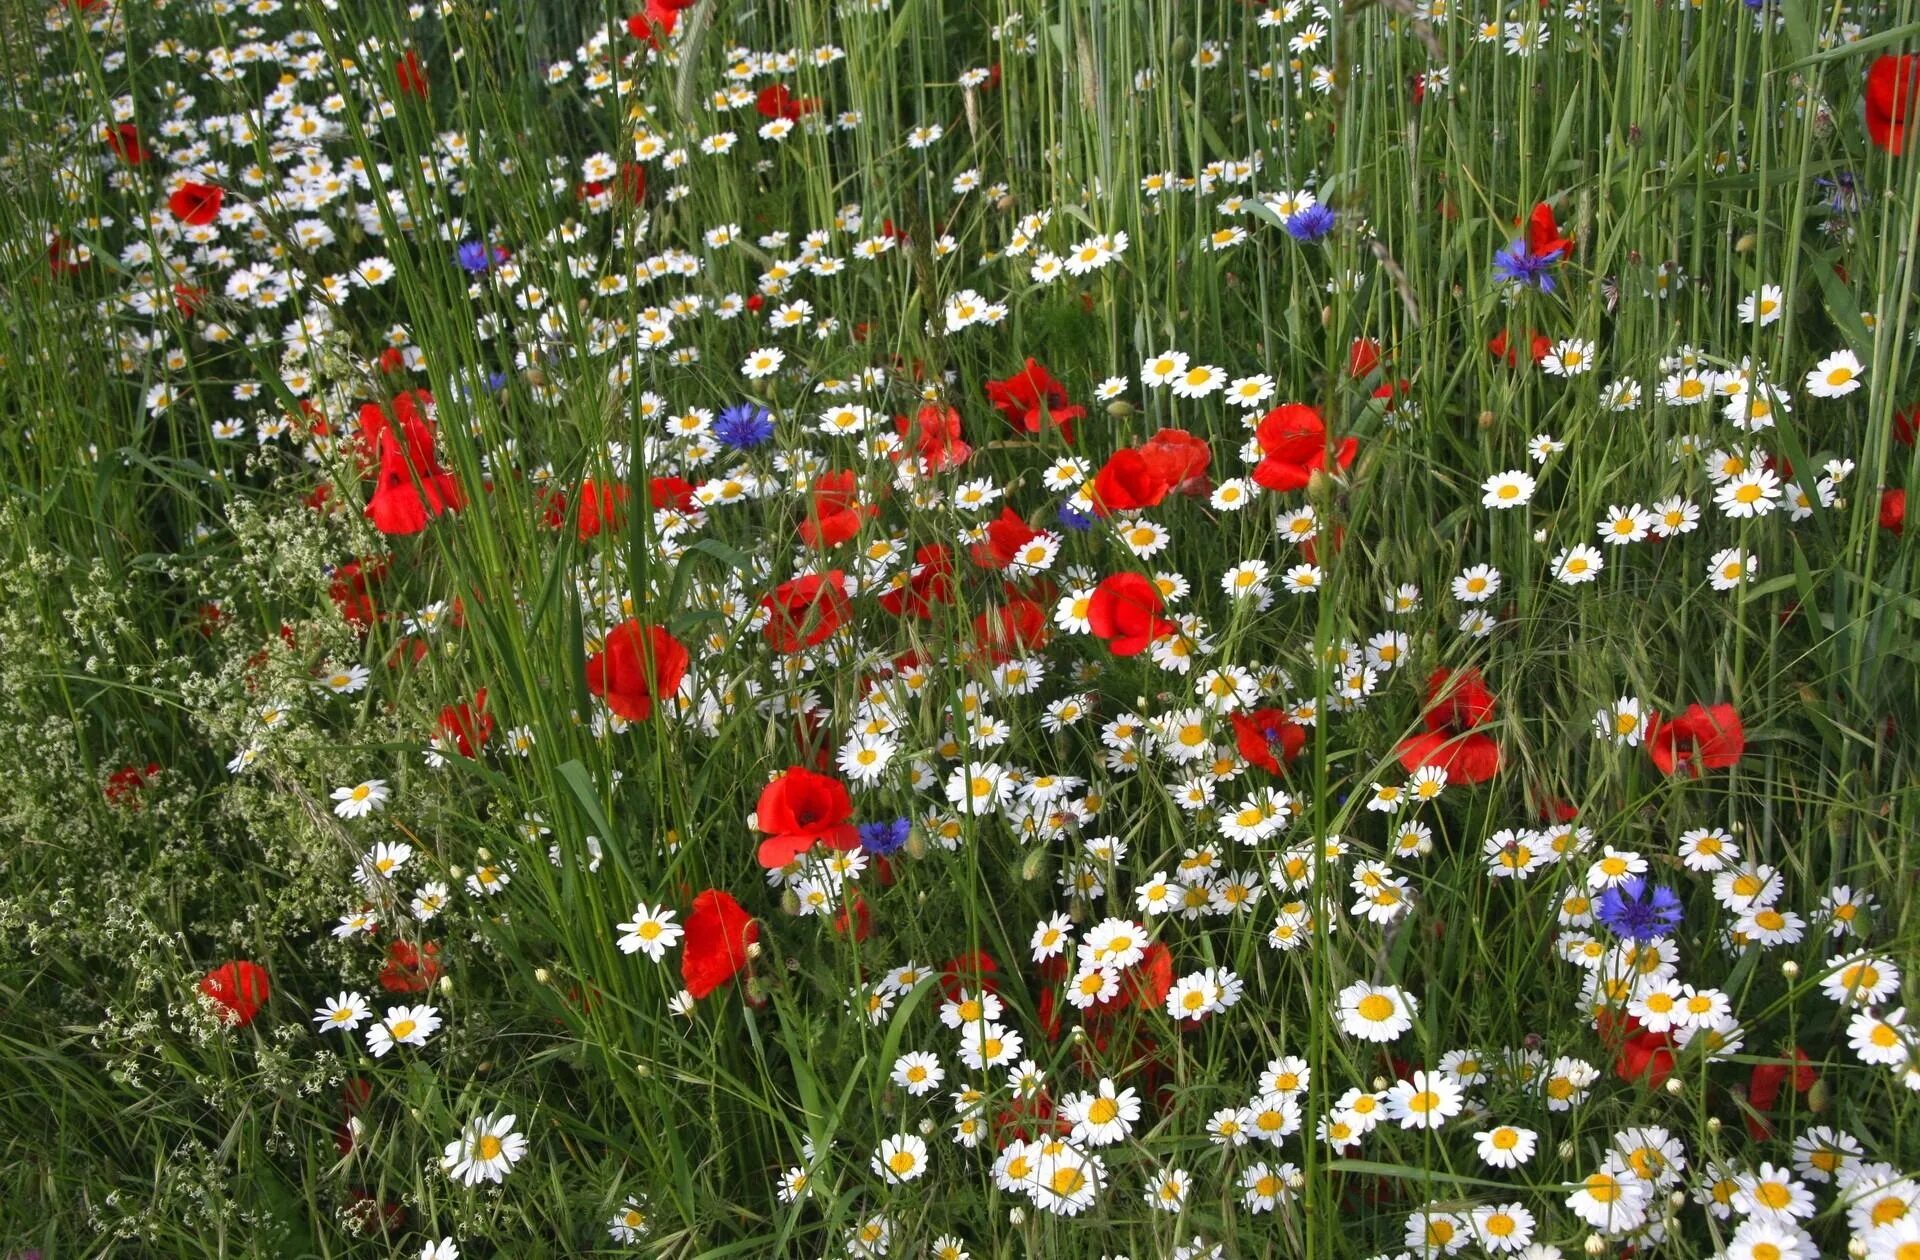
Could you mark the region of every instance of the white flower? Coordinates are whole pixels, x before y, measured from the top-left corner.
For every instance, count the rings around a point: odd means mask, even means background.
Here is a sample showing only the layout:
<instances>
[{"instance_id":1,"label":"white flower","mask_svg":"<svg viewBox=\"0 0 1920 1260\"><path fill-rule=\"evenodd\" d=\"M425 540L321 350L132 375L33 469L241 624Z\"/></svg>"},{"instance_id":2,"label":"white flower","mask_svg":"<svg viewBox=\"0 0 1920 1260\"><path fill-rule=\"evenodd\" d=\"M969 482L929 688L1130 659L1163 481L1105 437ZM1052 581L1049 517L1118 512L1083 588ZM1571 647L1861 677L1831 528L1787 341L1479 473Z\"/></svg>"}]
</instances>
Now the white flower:
<instances>
[{"instance_id":1,"label":"white flower","mask_svg":"<svg viewBox=\"0 0 1920 1260\"><path fill-rule=\"evenodd\" d=\"M365 817L383 805L389 798L389 792L385 780L374 779L349 787L335 788L331 795L335 802L334 811L340 818L353 819Z\"/></svg>"},{"instance_id":2,"label":"white flower","mask_svg":"<svg viewBox=\"0 0 1920 1260\"><path fill-rule=\"evenodd\" d=\"M1562 550L1552 561L1555 579L1564 584L1575 585L1593 581L1605 567L1605 561L1598 549L1588 545L1583 544Z\"/></svg>"},{"instance_id":3,"label":"white flower","mask_svg":"<svg viewBox=\"0 0 1920 1260\"><path fill-rule=\"evenodd\" d=\"M1411 1028L1417 1005L1412 996L1396 986L1375 986L1361 981L1342 989L1339 995L1339 1018L1343 1032L1363 1040L1382 1043L1391 1042Z\"/></svg>"},{"instance_id":4,"label":"white flower","mask_svg":"<svg viewBox=\"0 0 1920 1260\"><path fill-rule=\"evenodd\" d=\"M389 1007L385 1020L372 1025L367 1032L368 1049L375 1058L382 1057L396 1045L422 1046L442 1024L436 1007L424 1006L400 1006Z\"/></svg>"},{"instance_id":5,"label":"white flower","mask_svg":"<svg viewBox=\"0 0 1920 1260\"><path fill-rule=\"evenodd\" d=\"M644 952L651 962L660 963L666 949L677 943L683 934L683 928L674 922L675 912L664 907L650 908L642 902L637 905L633 921L615 925L623 934L616 942L623 953Z\"/></svg>"},{"instance_id":6,"label":"white flower","mask_svg":"<svg viewBox=\"0 0 1920 1260\"><path fill-rule=\"evenodd\" d=\"M344 992L332 998L325 1004L315 1009L313 1016L320 1032L335 1030L346 1032L354 1032L370 1013L365 996L357 992Z\"/></svg>"},{"instance_id":7,"label":"white flower","mask_svg":"<svg viewBox=\"0 0 1920 1260\"><path fill-rule=\"evenodd\" d=\"M927 1147L923 1139L911 1134L896 1134L883 1140L872 1159L873 1171L889 1184L899 1184L915 1180L925 1173L927 1165Z\"/></svg>"},{"instance_id":8,"label":"white flower","mask_svg":"<svg viewBox=\"0 0 1920 1260\"><path fill-rule=\"evenodd\" d=\"M1764 327L1777 321L1782 315L1783 291L1779 285L1766 284L1759 290L1743 299L1738 308L1738 314L1742 324L1758 324Z\"/></svg>"},{"instance_id":9,"label":"white flower","mask_svg":"<svg viewBox=\"0 0 1920 1260\"><path fill-rule=\"evenodd\" d=\"M1806 377L1805 386L1808 392L1819 398L1837 398L1853 392L1861 386L1862 363L1851 350L1842 349L1822 359Z\"/></svg>"},{"instance_id":10,"label":"white flower","mask_svg":"<svg viewBox=\"0 0 1920 1260\"><path fill-rule=\"evenodd\" d=\"M769 376L779 368L785 359L785 353L777 348L762 348L752 351L743 363L741 369L742 375L748 379L755 380Z\"/></svg>"},{"instance_id":11,"label":"white flower","mask_svg":"<svg viewBox=\"0 0 1920 1260\"><path fill-rule=\"evenodd\" d=\"M1460 1113L1464 1104L1464 1090L1443 1074L1415 1071L1411 1080L1397 1080L1388 1092L1387 1114L1404 1128L1438 1129L1450 1118Z\"/></svg>"},{"instance_id":12,"label":"white flower","mask_svg":"<svg viewBox=\"0 0 1920 1260\"><path fill-rule=\"evenodd\" d=\"M1511 470L1489 477L1483 484L1483 506L1492 509L1508 509L1522 506L1530 501L1536 486L1535 479L1521 470Z\"/></svg>"},{"instance_id":13,"label":"white flower","mask_svg":"<svg viewBox=\"0 0 1920 1260\"><path fill-rule=\"evenodd\" d=\"M525 1155L527 1144L525 1136L512 1131L517 1117L509 1114L502 1117L482 1116L470 1122L462 1136L448 1145L443 1153L442 1166L454 1180L470 1188L484 1181L501 1182L514 1164Z\"/></svg>"}]
</instances>

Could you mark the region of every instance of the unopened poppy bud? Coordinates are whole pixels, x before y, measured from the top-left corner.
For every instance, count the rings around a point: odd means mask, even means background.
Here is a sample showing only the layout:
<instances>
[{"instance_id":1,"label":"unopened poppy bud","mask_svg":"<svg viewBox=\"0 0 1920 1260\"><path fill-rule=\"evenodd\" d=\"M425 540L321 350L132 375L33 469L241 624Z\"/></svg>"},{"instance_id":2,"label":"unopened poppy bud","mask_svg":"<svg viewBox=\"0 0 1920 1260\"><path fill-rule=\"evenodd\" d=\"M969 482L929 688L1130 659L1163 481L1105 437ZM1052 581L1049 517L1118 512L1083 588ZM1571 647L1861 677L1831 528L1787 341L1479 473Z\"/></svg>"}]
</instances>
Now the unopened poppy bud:
<instances>
[{"instance_id":1,"label":"unopened poppy bud","mask_svg":"<svg viewBox=\"0 0 1920 1260\"><path fill-rule=\"evenodd\" d=\"M1320 310L1320 321L1323 327L1329 327L1331 324L1332 316L1331 307L1324 304Z\"/></svg>"},{"instance_id":2,"label":"unopened poppy bud","mask_svg":"<svg viewBox=\"0 0 1920 1260\"><path fill-rule=\"evenodd\" d=\"M1315 499L1323 499L1330 495L1334 485L1333 480L1324 469L1315 469L1310 473L1307 488L1309 497Z\"/></svg>"},{"instance_id":3,"label":"unopened poppy bud","mask_svg":"<svg viewBox=\"0 0 1920 1260\"><path fill-rule=\"evenodd\" d=\"M1561 1160L1571 1159L1575 1152L1575 1147L1572 1141L1568 1140L1564 1140L1558 1144L1557 1152Z\"/></svg>"},{"instance_id":4,"label":"unopened poppy bud","mask_svg":"<svg viewBox=\"0 0 1920 1260\"><path fill-rule=\"evenodd\" d=\"M1718 1133L1723 1125L1718 1116L1711 1116L1707 1118L1706 1126L1710 1133Z\"/></svg>"},{"instance_id":5,"label":"unopened poppy bud","mask_svg":"<svg viewBox=\"0 0 1920 1260\"><path fill-rule=\"evenodd\" d=\"M747 957L751 960L759 959L764 952L764 946L758 941L748 942L746 949Z\"/></svg>"},{"instance_id":6,"label":"unopened poppy bud","mask_svg":"<svg viewBox=\"0 0 1920 1260\"><path fill-rule=\"evenodd\" d=\"M652 1073L651 1065L643 1061L636 1064L635 1068L635 1072L637 1076L644 1079L650 1077Z\"/></svg>"},{"instance_id":7,"label":"unopened poppy bud","mask_svg":"<svg viewBox=\"0 0 1920 1260\"><path fill-rule=\"evenodd\" d=\"M789 888L782 893L781 900L781 907L783 912L792 917L798 917L801 913L802 908L799 896L793 889Z\"/></svg>"},{"instance_id":8,"label":"unopened poppy bud","mask_svg":"<svg viewBox=\"0 0 1920 1260\"><path fill-rule=\"evenodd\" d=\"M1800 972L1799 964L1791 958L1781 963L1780 970L1783 977L1790 981L1796 979Z\"/></svg>"},{"instance_id":9,"label":"unopened poppy bud","mask_svg":"<svg viewBox=\"0 0 1920 1260\"><path fill-rule=\"evenodd\" d=\"M1821 1075L1807 1091L1806 1104L1809 1111L1816 1114L1826 1111L1830 1098L1830 1088L1825 1077Z\"/></svg>"},{"instance_id":10,"label":"unopened poppy bud","mask_svg":"<svg viewBox=\"0 0 1920 1260\"><path fill-rule=\"evenodd\" d=\"M1123 420L1131 416L1134 412L1134 407L1127 399L1116 399L1107 404L1106 410L1111 418Z\"/></svg>"},{"instance_id":11,"label":"unopened poppy bud","mask_svg":"<svg viewBox=\"0 0 1920 1260\"><path fill-rule=\"evenodd\" d=\"M1176 63L1185 62L1193 56L1194 49L1193 40L1188 36L1183 34L1174 40L1169 49L1169 56L1171 61Z\"/></svg>"},{"instance_id":12,"label":"unopened poppy bud","mask_svg":"<svg viewBox=\"0 0 1920 1260\"><path fill-rule=\"evenodd\" d=\"M449 995L453 992L454 984L452 977L448 975L443 975L439 981L439 989L443 995Z\"/></svg>"},{"instance_id":13,"label":"unopened poppy bud","mask_svg":"<svg viewBox=\"0 0 1920 1260\"><path fill-rule=\"evenodd\" d=\"M1477 418L1478 427L1482 430L1488 430L1492 428L1496 421L1495 413L1489 409L1480 412Z\"/></svg>"},{"instance_id":14,"label":"unopened poppy bud","mask_svg":"<svg viewBox=\"0 0 1920 1260\"><path fill-rule=\"evenodd\" d=\"M1752 251L1756 243L1756 234L1749 232L1742 235L1733 246L1736 253L1746 253Z\"/></svg>"}]
</instances>

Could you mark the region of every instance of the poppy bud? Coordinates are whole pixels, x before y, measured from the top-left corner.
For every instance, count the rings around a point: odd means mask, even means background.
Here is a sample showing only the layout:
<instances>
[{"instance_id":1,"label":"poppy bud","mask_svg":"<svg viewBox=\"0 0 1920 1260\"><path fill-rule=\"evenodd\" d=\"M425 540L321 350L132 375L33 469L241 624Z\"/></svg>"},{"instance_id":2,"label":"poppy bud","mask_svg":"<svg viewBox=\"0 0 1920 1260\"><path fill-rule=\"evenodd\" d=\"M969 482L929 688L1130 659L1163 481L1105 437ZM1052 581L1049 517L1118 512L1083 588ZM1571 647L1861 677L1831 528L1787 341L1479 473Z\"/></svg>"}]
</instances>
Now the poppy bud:
<instances>
[{"instance_id":1,"label":"poppy bud","mask_svg":"<svg viewBox=\"0 0 1920 1260\"><path fill-rule=\"evenodd\" d=\"M1132 415L1134 411L1132 404L1124 399L1116 399L1109 403L1106 409L1108 414L1113 418L1123 420Z\"/></svg>"},{"instance_id":2,"label":"poppy bud","mask_svg":"<svg viewBox=\"0 0 1920 1260\"><path fill-rule=\"evenodd\" d=\"M1477 419L1478 426L1482 431L1491 429L1496 421L1495 413L1491 410L1482 410Z\"/></svg>"}]
</instances>

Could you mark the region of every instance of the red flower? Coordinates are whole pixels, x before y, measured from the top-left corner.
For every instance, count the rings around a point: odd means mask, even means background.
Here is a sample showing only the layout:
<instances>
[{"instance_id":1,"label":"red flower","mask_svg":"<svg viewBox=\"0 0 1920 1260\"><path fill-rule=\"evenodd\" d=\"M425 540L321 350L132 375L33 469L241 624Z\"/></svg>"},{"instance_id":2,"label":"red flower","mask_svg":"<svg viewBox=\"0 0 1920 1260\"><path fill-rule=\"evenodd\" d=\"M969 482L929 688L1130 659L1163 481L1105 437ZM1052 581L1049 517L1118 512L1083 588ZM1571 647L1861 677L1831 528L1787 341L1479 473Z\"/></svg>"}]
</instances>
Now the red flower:
<instances>
[{"instance_id":1,"label":"red flower","mask_svg":"<svg viewBox=\"0 0 1920 1260\"><path fill-rule=\"evenodd\" d=\"M1427 731L1401 742L1395 754L1409 773L1430 765L1444 770L1450 781L1477 784L1489 779L1500 769L1500 749L1491 737L1476 729L1492 720L1497 700L1486 687L1477 669L1449 670L1444 668L1434 671L1428 682L1426 707L1422 717Z\"/></svg>"},{"instance_id":2,"label":"red flower","mask_svg":"<svg viewBox=\"0 0 1920 1260\"><path fill-rule=\"evenodd\" d=\"M1893 418L1893 435L1896 441L1903 445L1911 447L1915 445L1916 435L1920 433L1920 403L1907 409L1895 411Z\"/></svg>"},{"instance_id":3,"label":"red flower","mask_svg":"<svg viewBox=\"0 0 1920 1260\"><path fill-rule=\"evenodd\" d=\"M334 570L329 587L329 594L344 620L357 628L364 629L380 618L369 584L384 577L388 568L385 558L361 558L342 564Z\"/></svg>"},{"instance_id":4,"label":"red flower","mask_svg":"<svg viewBox=\"0 0 1920 1260\"><path fill-rule=\"evenodd\" d=\"M1804 1093L1812 1088L1819 1078L1803 1048L1796 1046L1793 1050L1792 1062L1771 1062L1755 1064L1751 1072L1747 1092L1747 1100L1755 1111L1765 1113L1773 1111L1783 1088L1790 1079L1795 1092ZM1772 1136L1773 1126L1761 1115L1746 1115L1746 1123L1749 1134L1756 1142Z\"/></svg>"},{"instance_id":5,"label":"red flower","mask_svg":"<svg viewBox=\"0 0 1920 1260\"><path fill-rule=\"evenodd\" d=\"M423 100L427 98L429 91L428 79L417 50L409 49L395 64L396 79L401 92Z\"/></svg>"},{"instance_id":6,"label":"red flower","mask_svg":"<svg viewBox=\"0 0 1920 1260\"><path fill-rule=\"evenodd\" d=\"M487 690L483 688L478 691L472 704L463 703L444 707L439 717L438 724L443 739L451 741L461 755L470 758L474 757L478 748L483 747L490 736L494 723L492 716L485 712Z\"/></svg>"},{"instance_id":7,"label":"red flower","mask_svg":"<svg viewBox=\"0 0 1920 1260\"><path fill-rule=\"evenodd\" d=\"M656 476L649 480L649 499L651 508L655 511L669 508L682 513L690 514L696 511L693 485L683 478L676 476Z\"/></svg>"},{"instance_id":8,"label":"red flower","mask_svg":"<svg viewBox=\"0 0 1920 1260\"><path fill-rule=\"evenodd\" d=\"M1005 507L997 518L986 525L987 540L972 547L969 554L977 566L990 569L1004 569L1011 564L1021 548L1043 533L1033 528L1010 507Z\"/></svg>"},{"instance_id":9,"label":"red flower","mask_svg":"<svg viewBox=\"0 0 1920 1260\"><path fill-rule=\"evenodd\" d=\"M1739 716L1732 705L1722 704L1706 708L1695 702L1678 718L1668 721L1656 713L1652 714L1646 743L1653 761L1663 774L1674 775L1683 767L1689 776L1697 778L1701 769L1722 769L1736 764L1744 751L1744 732Z\"/></svg>"},{"instance_id":10,"label":"red flower","mask_svg":"<svg viewBox=\"0 0 1920 1260\"><path fill-rule=\"evenodd\" d=\"M1517 366L1517 351L1510 346L1508 333L1504 329L1488 342L1488 350L1496 359L1503 358L1509 367ZM1539 332L1530 330L1528 334L1530 360L1536 364L1542 361L1551 350L1552 340Z\"/></svg>"},{"instance_id":11,"label":"red flower","mask_svg":"<svg viewBox=\"0 0 1920 1260\"><path fill-rule=\"evenodd\" d=\"M846 786L837 779L794 765L771 781L761 793L756 808L756 826L770 838L761 841L756 855L760 864L772 870L784 866L818 842L843 851L859 847L858 831L849 820L853 807Z\"/></svg>"},{"instance_id":12,"label":"red flower","mask_svg":"<svg viewBox=\"0 0 1920 1260\"><path fill-rule=\"evenodd\" d=\"M914 418L897 417L895 422L897 431L918 459L921 471L929 475L965 463L972 453L972 447L962 439L961 417L956 408L928 404L919 408Z\"/></svg>"},{"instance_id":13,"label":"red flower","mask_svg":"<svg viewBox=\"0 0 1920 1260\"><path fill-rule=\"evenodd\" d=\"M1125 572L1110 576L1099 583L1089 601L1087 615L1093 634L1105 641L1116 656L1138 655L1155 640L1172 632L1176 626L1158 615L1164 604L1159 589L1150 579L1135 573Z\"/></svg>"},{"instance_id":14,"label":"red flower","mask_svg":"<svg viewBox=\"0 0 1920 1260\"><path fill-rule=\"evenodd\" d=\"M623 509L631 494L624 484L616 482L602 484L590 478L582 482L579 494L577 514L577 532L580 540L585 541L597 536L605 529L620 529L623 524Z\"/></svg>"},{"instance_id":15,"label":"red flower","mask_svg":"<svg viewBox=\"0 0 1920 1260\"><path fill-rule=\"evenodd\" d=\"M251 1022L268 999L270 991L268 975L264 968L250 961L238 960L224 963L210 971L199 982L198 989L220 1009L222 1021L232 1026L245 1026Z\"/></svg>"},{"instance_id":16,"label":"red flower","mask_svg":"<svg viewBox=\"0 0 1920 1260\"><path fill-rule=\"evenodd\" d=\"M798 533L809 546L822 549L849 541L857 535L863 522L877 512L876 508L858 503L858 475L849 469L821 473L810 486L810 503L808 517L800 523Z\"/></svg>"},{"instance_id":17,"label":"red flower","mask_svg":"<svg viewBox=\"0 0 1920 1260\"><path fill-rule=\"evenodd\" d=\"M133 810L138 810L140 806L137 793L162 771L159 762L150 762L143 768L135 766L124 767L111 773L103 790L104 795L109 804L120 805L124 804Z\"/></svg>"},{"instance_id":18,"label":"red flower","mask_svg":"<svg viewBox=\"0 0 1920 1260\"><path fill-rule=\"evenodd\" d=\"M1909 108L1915 97L1916 80L1920 78L1920 56L1904 54L1900 55L1882 55L1875 60L1866 79L1865 115L1868 132L1873 143L1892 154L1899 155L1903 152L1904 132Z\"/></svg>"},{"instance_id":19,"label":"red flower","mask_svg":"<svg viewBox=\"0 0 1920 1260\"><path fill-rule=\"evenodd\" d=\"M676 638L658 626L644 626L635 620L623 620L607 634L607 646L588 657L588 691L606 700L608 708L631 722L645 722L653 713L653 701L680 689L680 681L687 676L687 649Z\"/></svg>"},{"instance_id":20,"label":"red flower","mask_svg":"<svg viewBox=\"0 0 1920 1260\"><path fill-rule=\"evenodd\" d=\"M1371 375L1381 365L1381 348L1378 342L1370 338L1361 337L1354 340L1350 345L1349 360L1350 375L1356 379L1363 379Z\"/></svg>"},{"instance_id":21,"label":"red flower","mask_svg":"<svg viewBox=\"0 0 1920 1260\"><path fill-rule=\"evenodd\" d=\"M1307 404L1287 403L1274 408L1263 416L1256 430L1256 439L1264 456L1252 474L1255 481L1264 488L1279 492L1299 490L1307 486L1313 472L1324 469L1327 462L1327 433L1323 419L1317 409ZM1350 466L1357 450L1357 440L1349 436L1340 443L1334 454L1336 469L1343 470Z\"/></svg>"},{"instance_id":22,"label":"red flower","mask_svg":"<svg viewBox=\"0 0 1920 1260\"><path fill-rule=\"evenodd\" d=\"M790 653L819 644L837 631L847 615L848 605L842 570L833 570L824 575L812 575L783 582L761 601L772 614L763 631L768 641L779 652Z\"/></svg>"},{"instance_id":23,"label":"red flower","mask_svg":"<svg viewBox=\"0 0 1920 1260\"><path fill-rule=\"evenodd\" d=\"M1238 754L1249 763L1273 774L1282 773L1282 761L1290 763L1298 757L1306 742L1306 730L1280 709L1263 708L1231 715Z\"/></svg>"},{"instance_id":24,"label":"red flower","mask_svg":"<svg viewBox=\"0 0 1920 1260\"><path fill-rule=\"evenodd\" d=\"M755 109L764 118L796 121L817 107L817 102L811 99L795 98L784 84L774 83L763 87L756 97Z\"/></svg>"},{"instance_id":25,"label":"red flower","mask_svg":"<svg viewBox=\"0 0 1920 1260\"><path fill-rule=\"evenodd\" d=\"M218 215L224 196L223 188L189 181L184 183L169 196L168 206L170 213L183 223L199 226L212 223Z\"/></svg>"},{"instance_id":26,"label":"red flower","mask_svg":"<svg viewBox=\"0 0 1920 1260\"><path fill-rule=\"evenodd\" d=\"M1888 488L1881 491L1878 515L1878 522L1881 527L1898 535L1904 533L1904 518L1906 503L1905 490Z\"/></svg>"},{"instance_id":27,"label":"red flower","mask_svg":"<svg viewBox=\"0 0 1920 1260\"><path fill-rule=\"evenodd\" d=\"M1173 487L1177 456L1168 459L1165 449L1156 450L1144 447L1119 449L1103 466L1094 478L1092 492L1095 514L1104 516L1114 512L1134 511L1158 506Z\"/></svg>"},{"instance_id":28,"label":"red flower","mask_svg":"<svg viewBox=\"0 0 1920 1260\"><path fill-rule=\"evenodd\" d=\"M430 990L443 972L437 958L438 944L429 940L418 947L403 939L395 939L389 943L386 963L378 974L377 981L384 990L394 993L420 993Z\"/></svg>"},{"instance_id":29,"label":"red flower","mask_svg":"<svg viewBox=\"0 0 1920 1260\"><path fill-rule=\"evenodd\" d=\"M1532 253L1544 259L1571 255L1574 245L1571 239L1560 236L1551 207L1544 202L1535 204L1530 216L1528 228L1529 248Z\"/></svg>"},{"instance_id":30,"label":"red flower","mask_svg":"<svg viewBox=\"0 0 1920 1260\"><path fill-rule=\"evenodd\" d=\"M629 619L608 634L603 650L592 655L586 662L586 684L591 694L602 697L614 713L631 721L644 721L650 716L656 699L674 695L685 675L690 658L687 649L664 629Z\"/></svg>"},{"instance_id":31,"label":"red flower","mask_svg":"<svg viewBox=\"0 0 1920 1260\"><path fill-rule=\"evenodd\" d=\"M137 128L134 123L122 123L106 128L104 139L110 149L128 165L141 165L148 159L149 155L142 145Z\"/></svg>"},{"instance_id":32,"label":"red flower","mask_svg":"<svg viewBox=\"0 0 1920 1260\"><path fill-rule=\"evenodd\" d=\"M906 580L880 595L878 601L883 609L894 615L909 615L922 620L930 619L934 605L951 604L955 596L951 553L945 545L933 544L917 548L913 566L906 575Z\"/></svg>"},{"instance_id":33,"label":"red flower","mask_svg":"<svg viewBox=\"0 0 1920 1260\"><path fill-rule=\"evenodd\" d=\"M1044 645L1049 636L1048 621L1045 610L1033 600L1022 596L1012 596L1005 604L991 607L974 619L975 637L990 660L997 664L1010 659L1017 653L1034 650Z\"/></svg>"},{"instance_id":34,"label":"red flower","mask_svg":"<svg viewBox=\"0 0 1920 1260\"><path fill-rule=\"evenodd\" d=\"M680 969L685 987L695 999L703 998L746 968L752 945L759 939L759 925L729 893L709 888L694 897L691 914L686 920Z\"/></svg>"},{"instance_id":35,"label":"red flower","mask_svg":"<svg viewBox=\"0 0 1920 1260\"><path fill-rule=\"evenodd\" d=\"M1624 1039L1616 1058L1615 1072L1623 1081L1644 1083L1649 1090L1658 1090L1672 1073L1675 1059L1673 1039L1671 1033L1642 1031Z\"/></svg>"},{"instance_id":36,"label":"red flower","mask_svg":"<svg viewBox=\"0 0 1920 1260\"><path fill-rule=\"evenodd\" d=\"M1207 476L1211 452L1206 441L1182 429L1168 428L1155 432L1141 448L1142 453L1160 468L1173 492L1202 497L1210 494L1212 488Z\"/></svg>"},{"instance_id":37,"label":"red flower","mask_svg":"<svg viewBox=\"0 0 1920 1260\"><path fill-rule=\"evenodd\" d=\"M425 391L406 391L393 398L390 409L368 402L359 411L359 436L363 454L378 462L375 490L364 512L382 533L404 535L423 532L430 518L464 505L464 496L454 474L440 466L435 449L434 431L423 408L433 400Z\"/></svg>"},{"instance_id":38,"label":"red flower","mask_svg":"<svg viewBox=\"0 0 1920 1260\"><path fill-rule=\"evenodd\" d=\"M1068 397L1065 388L1031 357L1022 371L1007 378L986 382L985 389L990 403L1017 427L1030 434L1039 434L1047 424L1057 425L1065 441L1072 442L1071 422L1085 416L1085 407L1065 405Z\"/></svg>"}]
</instances>

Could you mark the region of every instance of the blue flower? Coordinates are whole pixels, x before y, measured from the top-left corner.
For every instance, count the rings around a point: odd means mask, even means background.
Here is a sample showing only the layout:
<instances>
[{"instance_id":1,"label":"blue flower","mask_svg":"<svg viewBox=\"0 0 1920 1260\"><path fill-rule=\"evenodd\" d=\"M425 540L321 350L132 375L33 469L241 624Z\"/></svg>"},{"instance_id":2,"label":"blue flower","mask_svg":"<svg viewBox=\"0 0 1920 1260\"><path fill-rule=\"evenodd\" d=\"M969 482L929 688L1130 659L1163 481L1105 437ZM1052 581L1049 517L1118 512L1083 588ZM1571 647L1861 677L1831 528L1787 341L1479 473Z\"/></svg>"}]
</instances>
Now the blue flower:
<instances>
[{"instance_id":1,"label":"blue flower","mask_svg":"<svg viewBox=\"0 0 1920 1260\"><path fill-rule=\"evenodd\" d=\"M1601 895L1595 915L1614 935L1637 941L1651 941L1670 935L1681 922L1683 911L1679 898L1671 888L1661 885L1648 886L1645 880L1636 876L1624 880L1620 885L1606 889Z\"/></svg>"},{"instance_id":2,"label":"blue flower","mask_svg":"<svg viewBox=\"0 0 1920 1260\"><path fill-rule=\"evenodd\" d=\"M470 274L476 274L487 271L494 263L506 260L506 251L497 247L490 247L482 241L474 240L459 244L456 253L456 260L459 266Z\"/></svg>"},{"instance_id":3,"label":"blue flower","mask_svg":"<svg viewBox=\"0 0 1920 1260\"><path fill-rule=\"evenodd\" d=\"M1318 241L1331 232L1335 224L1335 212L1324 203L1315 203L1289 216L1283 223L1284 228L1294 239L1304 242Z\"/></svg>"},{"instance_id":4,"label":"blue flower","mask_svg":"<svg viewBox=\"0 0 1920 1260\"><path fill-rule=\"evenodd\" d=\"M1497 252L1494 258L1495 280L1525 285L1531 285L1543 292L1552 292L1555 286L1551 271L1559 252L1549 255L1540 255L1533 252L1524 240L1516 240L1507 247Z\"/></svg>"},{"instance_id":5,"label":"blue flower","mask_svg":"<svg viewBox=\"0 0 1920 1260\"><path fill-rule=\"evenodd\" d=\"M736 405L723 410L713 426L713 437L732 450L745 451L757 447L772 439L774 432L773 418L768 410L750 402Z\"/></svg>"},{"instance_id":6,"label":"blue flower","mask_svg":"<svg viewBox=\"0 0 1920 1260\"><path fill-rule=\"evenodd\" d=\"M1086 532L1094 522L1092 517L1079 511L1069 504L1062 503L1057 511L1056 518L1063 527L1078 532Z\"/></svg>"},{"instance_id":7,"label":"blue flower","mask_svg":"<svg viewBox=\"0 0 1920 1260\"><path fill-rule=\"evenodd\" d=\"M857 830L861 847L869 854L880 857L890 856L906 845L910 832L910 821L904 817L890 821L858 824Z\"/></svg>"}]
</instances>

